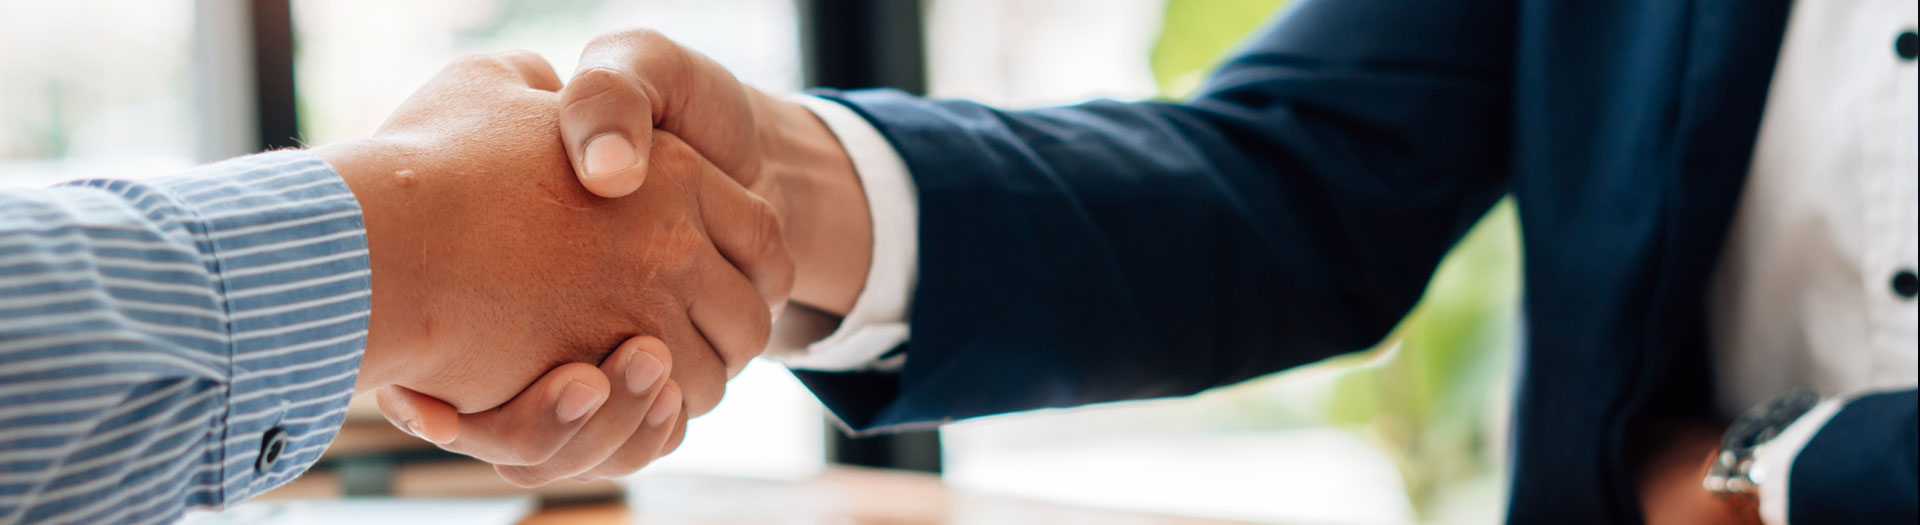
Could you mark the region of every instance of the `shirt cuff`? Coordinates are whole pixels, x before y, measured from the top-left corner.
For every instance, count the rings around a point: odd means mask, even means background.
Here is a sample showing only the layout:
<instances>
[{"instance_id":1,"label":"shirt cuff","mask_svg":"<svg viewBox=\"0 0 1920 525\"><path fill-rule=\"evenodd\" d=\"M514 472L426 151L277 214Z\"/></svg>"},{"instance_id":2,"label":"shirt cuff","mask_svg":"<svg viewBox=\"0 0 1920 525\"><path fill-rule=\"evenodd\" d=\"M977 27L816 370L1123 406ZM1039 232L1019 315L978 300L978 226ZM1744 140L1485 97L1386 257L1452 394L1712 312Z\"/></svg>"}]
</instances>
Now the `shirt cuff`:
<instances>
[{"instance_id":1,"label":"shirt cuff","mask_svg":"<svg viewBox=\"0 0 1920 525\"><path fill-rule=\"evenodd\" d=\"M1759 485L1758 503L1762 523L1769 525L1787 525L1789 495L1792 464L1809 442L1846 403L1850 398L1830 398L1820 402L1790 425L1779 435L1755 451L1754 464L1748 475Z\"/></svg>"},{"instance_id":2,"label":"shirt cuff","mask_svg":"<svg viewBox=\"0 0 1920 525\"><path fill-rule=\"evenodd\" d=\"M315 462L341 425L364 350L371 303L370 264L360 206L334 169L308 152L291 150L242 157L153 181L153 185L197 217L193 239L214 273L226 314L229 354L225 412L219 416L225 432L210 434L209 473L218 473L218 505L235 503L293 479Z\"/></svg>"},{"instance_id":3,"label":"shirt cuff","mask_svg":"<svg viewBox=\"0 0 1920 525\"><path fill-rule=\"evenodd\" d=\"M917 197L912 179L901 156L871 124L844 105L818 97L793 95L788 100L805 106L833 132L850 157L865 196L873 230L872 261L862 290L844 319L806 308L789 308L775 323L775 335L766 355L792 368L832 371L896 371L904 364L905 356L891 353L909 338L907 321L917 273Z\"/></svg>"}]
</instances>

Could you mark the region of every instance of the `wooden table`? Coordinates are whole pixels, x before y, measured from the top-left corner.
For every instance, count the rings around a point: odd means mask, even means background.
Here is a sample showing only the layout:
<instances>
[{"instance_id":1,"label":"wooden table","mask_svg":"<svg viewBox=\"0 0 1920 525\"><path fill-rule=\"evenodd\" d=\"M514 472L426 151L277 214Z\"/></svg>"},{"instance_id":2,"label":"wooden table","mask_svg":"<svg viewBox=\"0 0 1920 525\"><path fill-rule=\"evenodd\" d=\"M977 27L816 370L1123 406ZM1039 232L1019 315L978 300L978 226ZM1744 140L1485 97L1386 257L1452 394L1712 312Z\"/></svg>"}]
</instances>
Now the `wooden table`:
<instances>
[{"instance_id":1,"label":"wooden table","mask_svg":"<svg viewBox=\"0 0 1920 525\"><path fill-rule=\"evenodd\" d=\"M914 473L835 466L812 478L800 481L773 481L690 475L642 475L627 502L546 509L524 521L522 525L732 524L806 524L893 525L938 524L968 525L1045 524L1159 525L1215 525L1229 522L1094 509L1039 502L948 487L936 476Z\"/></svg>"},{"instance_id":2,"label":"wooden table","mask_svg":"<svg viewBox=\"0 0 1920 525\"><path fill-rule=\"evenodd\" d=\"M374 494L402 498L481 498L533 494L549 506L522 523L531 525L704 524L913 524L998 525L1011 524L1212 525L1226 522L1105 510L1046 503L949 487L936 476L910 472L833 466L810 478L793 482L700 475L643 474L625 483L560 481L529 491L511 486L494 474L492 466L459 457L451 461L403 464L374 477L384 486ZM322 459L431 450L431 445L395 430L368 407L357 421L350 412L349 422ZM349 475L333 467L314 470L258 499L322 500L346 497Z\"/></svg>"},{"instance_id":3,"label":"wooden table","mask_svg":"<svg viewBox=\"0 0 1920 525\"><path fill-rule=\"evenodd\" d=\"M949 487L936 476L910 472L833 466L810 478L796 481L775 481L703 475L643 474L625 483L558 481L528 492L504 482L487 463L449 456L452 460L402 463L381 471L386 461L374 461L356 475L333 467L315 469L257 500L325 500L345 497L351 493L403 498L484 498L533 494L548 506L522 523L530 525L704 524L988 524L1216 525L1228 522L1103 510L1042 502ZM323 462L349 463L356 458L432 451L432 445L392 428L367 399L356 399L349 409L348 422L322 457ZM375 480L378 490L348 491L349 480Z\"/></svg>"}]
</instances>

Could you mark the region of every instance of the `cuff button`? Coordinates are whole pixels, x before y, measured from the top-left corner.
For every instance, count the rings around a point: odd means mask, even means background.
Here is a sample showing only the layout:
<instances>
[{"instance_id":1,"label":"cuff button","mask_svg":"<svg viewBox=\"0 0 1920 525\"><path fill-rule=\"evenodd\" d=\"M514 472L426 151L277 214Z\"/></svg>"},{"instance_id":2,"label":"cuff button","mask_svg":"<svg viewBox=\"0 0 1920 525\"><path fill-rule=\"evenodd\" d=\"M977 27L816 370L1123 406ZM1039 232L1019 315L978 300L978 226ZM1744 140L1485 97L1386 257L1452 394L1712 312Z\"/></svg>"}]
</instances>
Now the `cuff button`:
<instances>
[{"instance_id":1,"label":"cuff button","mask_svg":"<svg viewBox=\"0 0 1920 525\"><path fill-rule=\"evenodd\" d=\"M1895 294L1903 299L1911 300L1920 294L1920 275L1916 275L1915 271L1910 269L1904 269L1897 272L1891 279L1890 286Z\"/></svg>"},{"instance_id":2,"label":"cuff button","mask_svg":"<svg viewBox=\"0 0 1920 525\"><path fill-rule=\"evenodd\" d=\"M260 451L256 459L256 471L263 473L271 471L278 463L285 448L288 439L286 431L280 427L275 427L268 430L263 437Z\"/></svg>"}]
</instances>

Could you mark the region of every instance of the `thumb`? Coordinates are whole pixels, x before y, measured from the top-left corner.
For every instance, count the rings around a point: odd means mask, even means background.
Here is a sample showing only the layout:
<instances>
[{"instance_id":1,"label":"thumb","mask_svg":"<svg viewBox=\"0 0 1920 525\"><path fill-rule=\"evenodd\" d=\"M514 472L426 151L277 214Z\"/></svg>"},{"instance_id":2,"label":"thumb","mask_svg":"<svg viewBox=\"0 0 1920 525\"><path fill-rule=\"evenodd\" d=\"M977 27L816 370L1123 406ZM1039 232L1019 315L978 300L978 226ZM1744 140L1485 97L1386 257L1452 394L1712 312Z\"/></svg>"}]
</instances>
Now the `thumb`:
<instances>
[{"instance_id":1,"label":"thumb","mask_svg":"<svg viewBox=\"0 0 1920 525\"><path fill-rule=\"evenodd\" d=\"M677 134L699 153L744 186L753 187L760 175L761 157L753 91L717 63L652 30L631 30L600 35L587 45L580 58L580 67L562 91L561 136L578 175L589 191L604 197L621 197L639 188L645 178L654 128Z\"/></svg>"},{"instance_id":2,"label":"thumb","mask_svg":"<svg viewBox=\"0 0 1920 525\"><path fill-rule=\"evenodd\" d=\"M392 424L404 431L433 443L443 445L451 442L459 436L458 412L453 406L436 398L399 386L388 386L377 391L376 398L380 412Z\"/></svg>"},{"instance_id":3,"label":"thumb","mask_svg":"<svg viewBox=\"0 0 1920 525\"><path fill-rule=\"evenodd\" d=\"M609 198L623 197L637 190L644 182L652 138L654 102L631 76L607 67L586 62L562 91L561 136L577 177L590 193Z\"/></svg>"}]
</instances>

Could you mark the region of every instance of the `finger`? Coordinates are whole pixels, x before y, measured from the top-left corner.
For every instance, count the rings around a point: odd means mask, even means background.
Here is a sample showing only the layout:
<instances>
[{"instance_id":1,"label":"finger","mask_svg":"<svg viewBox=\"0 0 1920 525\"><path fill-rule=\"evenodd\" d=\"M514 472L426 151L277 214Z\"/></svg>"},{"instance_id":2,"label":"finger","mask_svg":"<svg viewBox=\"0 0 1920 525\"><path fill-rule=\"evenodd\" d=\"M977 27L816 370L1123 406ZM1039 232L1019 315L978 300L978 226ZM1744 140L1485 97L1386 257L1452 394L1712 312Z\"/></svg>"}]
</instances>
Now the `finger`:
<instances>
[{"instance_id":1,"label":"finger","mask_svg":"<svg viewBox=\"0 0 1920 525\"><path fill-rule=\"evenodd\" d=\"M659 169L697 170L695 180L702 223L715 247L753 285L770 309L776 309L785 303L794 285L795 268L780 218L767 201L730 180L717 168L685 145L680 137L671 133L659 133L653 147Z\"/></svg>"},{"instance_id":2,"label":"finger","mask_svg":"<svg viewBox=\"0 0 1920 525\"><path fill-rule=\"evenodd\" d=\"M650 409L668 381L662 381L670 371L671 356L664 342L650 336L637 336L623 343L602 366L601 371L616 379L616 388L605 406L556 453L551 458L537 464L524 466L499 465L496 469L503 479L522 487L534 487L554 480L578 476L613 455L635 432L648 417Z\"/></svg>"},{"instance_id":3,"label":"finger","mask_svg":"<svg viewBox=\"0 0 1920 525\"><path fill-rule=\"evenodd\" d=\"M748 280L717 256L711 256L714 260L702 266L696 279L698 293L692 294L687 314L694 327L713 347L723 363L728 379L738 375L753 358L761 354L767 346L772 330L771 312Z\"/></svg>"},{"instance_id":4,"label":"finger","mask_svg":"<svg viewBox=\"0 0 1920 525\"><path fill-rule=\"evenodd\" d=\"M490 55L502 63L528 87L539 90L552 92L561 89L562 85L550 63L536 53L525 50L512 50Z\"/></svg>"},{"instance_id":5,"label":"finger","mask_svg":"<svg viewBox=\"0 0 1920 525\"><path fill-rule=\"evenodd\" d=\"M725 384L729 376L725 362L688 318L682 317L663 328L661 337L674 352L674 367L670 376L684 399L684 409L694 416L702 415L717 405L725 392Z\"/></svg>"},{"instance_id":6,"label":"finger","mask_svg":"<svg viewBox=\"0 0 1920 525\"><path fill-rule=\"evenodd\" d=\"M684 410L675 425L672 432L661 448L655 455L656 459L660 457L664 457L677 450L683 441L691 418Z\"/></svg>"},{"instance_id":7,"label":"finger","mask_svg":"<svg viewBox=\"0 0 1920 525\"><path fill-rule=\"evenodd\" d=\"M686 419L683 408L683 400L677 383L669 381L664 391L648 410L648 416L639 430L615 451L580 477L587 478L609 478L626 476L641 469L672 450L668 443L678 446L679 436L683 435Z\"/></svg>"},{"instance_id":8,"label":"finger","mask_svg":"<svg viewBox=\"0 0 1920 525\"><path fill-rule=\"evenodd\" d=\"M746 88L717 63L674 42L654 30L637 30L605 34L594 39L584 50L575 76L563 92L562 139L582 181L596 194L609 197L623 196L639 187L650 163L648 149L651 130L656 127L686 136L695 149L713 160L723 170L750 187L759 174L758 142L753 123L753 112ZM611 169L627 159L616 150L618 143L610 139L599 143L608 156L597 160L589 152L595 140L617 133L631 146L633 164L625 170ZM588 169L589 165L610 167L611 171Z\"/></svg>"},{"instance_id":9,"label":"finger","mask_svg":"<svg viewBox=\"0 0 1920 525\"><path fill-rule=\"evenodd\" d=\"M609 378L599 369L586 363L568 363L554 368L504 405L485 411L460 416L460 435L444 447L491 463L515 465L531 465L547 460L590 419L606 400L611 388Z\"/></svg>"},{"instance_id":10,"label":"finger","mask_svg":"<svg viewBox=\"0 0 1920 525\"><path fill-rule=\"evenodd\" d=\"M395 426L410 434L436 444L447 444L459 436L459 414L453 406L438 399L400 386L395 385L381 388L376 393L377 406L384 417Z\"/></svg>"}]
</instances>

